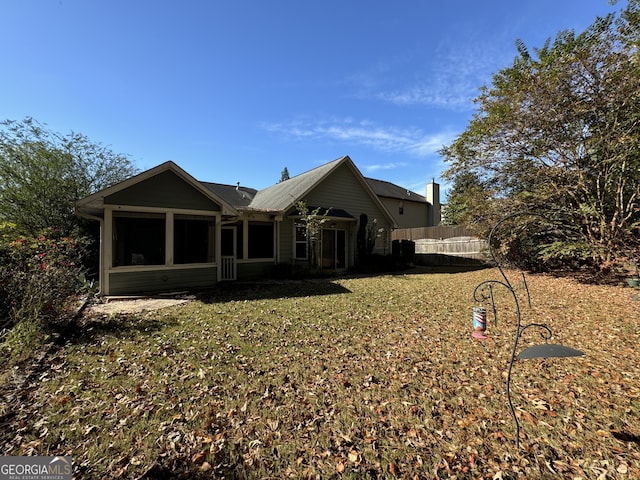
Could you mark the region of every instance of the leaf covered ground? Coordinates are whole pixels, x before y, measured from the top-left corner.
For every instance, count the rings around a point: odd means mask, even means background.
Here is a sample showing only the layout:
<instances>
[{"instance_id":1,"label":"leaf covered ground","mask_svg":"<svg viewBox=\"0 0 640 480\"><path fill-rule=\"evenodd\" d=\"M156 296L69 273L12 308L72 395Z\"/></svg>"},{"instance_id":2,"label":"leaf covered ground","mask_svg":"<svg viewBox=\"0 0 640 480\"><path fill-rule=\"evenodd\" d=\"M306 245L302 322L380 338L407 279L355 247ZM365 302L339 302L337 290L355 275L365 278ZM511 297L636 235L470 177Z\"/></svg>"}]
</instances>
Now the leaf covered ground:
<instances>
[{"instance_id":1,"label":"leaf covered ground","mask_svg":"<svg viewBox=\"0 0 640 480\"><path fill-rule=\"evenodd\" d=\"M526 277L533 307L522 301L524 322L547 323L554 330L554 341L585 351L582 358L516 361L512 381L513 401L522 426L519 451L515 446L515 429L505 396L507 366L515 330L514 306L506 291L494 290L498 309L497 327L489 314L488 340L472 339L472 289L481 281L500 278L497 269L453 274L411 274L234 286L211 292L185 305L128 315L85 317L77 331L19 367L1 373L5 385L0 406L2 455L72 455L76 478L582 478L587 479L640 478L640 326L639 303L631 288L586 285L547 276ZM519 349L541 341L534 329L526 330Z\"/></svg>"}]
</instances>

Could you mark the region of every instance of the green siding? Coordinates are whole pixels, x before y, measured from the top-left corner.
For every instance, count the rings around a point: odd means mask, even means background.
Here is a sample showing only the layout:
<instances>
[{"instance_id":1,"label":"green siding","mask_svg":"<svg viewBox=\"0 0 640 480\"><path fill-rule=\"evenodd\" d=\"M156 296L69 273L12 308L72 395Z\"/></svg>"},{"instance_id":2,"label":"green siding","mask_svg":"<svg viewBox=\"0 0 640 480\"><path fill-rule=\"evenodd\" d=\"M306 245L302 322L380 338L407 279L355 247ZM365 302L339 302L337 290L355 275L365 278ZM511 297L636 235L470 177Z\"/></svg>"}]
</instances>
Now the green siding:
<instances>
[{"instance_id":1,"label":"green siding","mask_svg":"<svg viewBox=\"0 0 640 480\"><path fill-rule=\"evenodd\" d=\"M202 268L176 269L178 268L158 270L134 272L115 272L113 271L109 273L109 295L117 295L158 292L180 289L197 288L207 288L215 286L217 281L217 271L216 267L206 267Z\"/></svg>"},{"instance_id":2,"label":"green siding","mask_svg":"<svg viewBox=\"0 0 640 480\"><path fill-rule=\"evenodd\" d=\"M237 264L237 276L238 280L246 279L250 279L268 276L273 273L276 263L272 262L240 263Z\"/></svg>"},{"instance_id":3,"label":"green siding","mask_svg":"<svg viewBox=\"0 0 640 480\"><path fill-rule=\"evenodd\" d=\"M392 226L387 214L383 211L347 165L343 164L326 178L310 192L306 199L308 205L315 206L342 208L356 219L356 230L359 223L360 215L364 213L367 217L368 225L372 224L373 220L377 219L377 228L384 228L388 236ZM385 253L383 239L376 239L376 253ZM349 250L355 249L355 238L350 238L349 243Z\"/></svg>"},{"instance_id":4,"label":"green siding","mask_svg":"<svg viewBox=\"0 0 640 480\"><path fill-rule=\"evenodd\" d=\"M355 235L360 216L363 212L367 215L369 224L376 218L378 222L378 228L385 228L387 232L391 232L391 225L386 212L384 212L355 175L348 165L343 164L323 180L304 198L308 206L317 207L331 207L344 210L354 217L354 221L336 221L337 227L345 230L347 238L347 253L349 265L353 265L355 254ZM288 216L297 214L294 207L286 215L280 227L280 264L290 264L293 260L294 253L293 230L293 221ZM377 245L378 253L383 253L384 245L381 239Z\"/></svg>"},{"instance_id":5,"label":"green siding","mask_svg":"<svg viewBox=\"0 0 640 480\"><path fill-rule=\"evenodd\" d=\"M343 164L326 178L310 192L306 199L308 205L312 206L333 207L343 209L358 220L361 213L367 214L369 223L376 218L380 227L389 228L387 217L379 207L362 184L347 165Z\"/></svg>"},{"instance_id":6,"label":"green siding","mask_svg":"<svg viewBox=\"0 0 640 480\"><path fill-rule=\"evenodd\" d=\"M287 264L292 261L294 254L293 229L294 224L293 220L285 216L285 218L280 225L280 255L279 262Z\"/></svg>"},{"instance_id":7,"label":"green siding","mask_svg":"<svg viewBox=\"0 0 640 480\"><path fill-rule=\"evenodd\" d=\"M220 211L220 205L217 204L172 172L165 171L148 179L108 196L104 200L104 204L121 205L129 205L177 209L184 209L214 211Z\"/></svg>"}]
</instances>

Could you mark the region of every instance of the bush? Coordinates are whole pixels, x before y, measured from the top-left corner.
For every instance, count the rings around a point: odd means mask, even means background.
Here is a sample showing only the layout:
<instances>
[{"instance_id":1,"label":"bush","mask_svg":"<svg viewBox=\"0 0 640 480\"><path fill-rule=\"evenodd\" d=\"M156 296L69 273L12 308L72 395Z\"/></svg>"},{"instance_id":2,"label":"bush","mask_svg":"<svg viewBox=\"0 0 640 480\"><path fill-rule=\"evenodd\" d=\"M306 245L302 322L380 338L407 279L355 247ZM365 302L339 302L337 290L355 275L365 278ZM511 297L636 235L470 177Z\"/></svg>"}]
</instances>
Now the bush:
<instances>
[{"instance_id":1,"label":"bush","mask_svg":"<svg viewBox=\"0 0 640 480\"><path fill-rule=\"evenodd\" d=\"M35 237L16 235L14 224L0 224L0 327L5 335L10 328L20 326L18 330L31 332L30 337L40 330L50 328L68 316L66 312L69 298L79 293L82 287L82 253L86 244L85 240L62 236L56 229L48 228Z\"/></svg>"}]
</instances>

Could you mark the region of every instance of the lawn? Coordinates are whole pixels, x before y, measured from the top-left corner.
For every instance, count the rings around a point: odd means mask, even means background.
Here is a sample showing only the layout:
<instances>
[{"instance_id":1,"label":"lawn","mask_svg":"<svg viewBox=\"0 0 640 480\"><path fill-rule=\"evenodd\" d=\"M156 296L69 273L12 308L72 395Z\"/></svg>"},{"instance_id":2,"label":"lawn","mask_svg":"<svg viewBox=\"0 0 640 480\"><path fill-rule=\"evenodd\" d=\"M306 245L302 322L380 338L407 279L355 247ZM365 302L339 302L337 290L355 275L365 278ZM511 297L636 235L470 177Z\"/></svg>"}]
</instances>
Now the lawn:
<instances>
[{"instance_id":1,"label":"lawn","mask_svg":"<svg viewBox=\"0 0 640 480\"><path fill-rule=\"evenodd\" d=\"M185 305L133 315L81 319L84 326L59 345L30 360L40 367L21 388L6 387L1 405L3 455L72 455L77 478L566 478L640 478L640 305L630 288L578 284L571 280L542 276L526 277L533 307L522 302L524 322L546 322L554 331L554 341L586 352L581 358L516 361L512 381L513 402L521 423L520 449L515 448L515 428L505 396L507 367L515 330L514 304L505 291L495 290L499 310L497 327L490 314L486 341L471 339L474 286L484 280L499 277L496 269L454 274L411 274L234 286L210 292ZM28 371L29 364L2 374L7 384ZM540 341L537 331L526 330L519 349Z\"/></svg>"}]
</instances>

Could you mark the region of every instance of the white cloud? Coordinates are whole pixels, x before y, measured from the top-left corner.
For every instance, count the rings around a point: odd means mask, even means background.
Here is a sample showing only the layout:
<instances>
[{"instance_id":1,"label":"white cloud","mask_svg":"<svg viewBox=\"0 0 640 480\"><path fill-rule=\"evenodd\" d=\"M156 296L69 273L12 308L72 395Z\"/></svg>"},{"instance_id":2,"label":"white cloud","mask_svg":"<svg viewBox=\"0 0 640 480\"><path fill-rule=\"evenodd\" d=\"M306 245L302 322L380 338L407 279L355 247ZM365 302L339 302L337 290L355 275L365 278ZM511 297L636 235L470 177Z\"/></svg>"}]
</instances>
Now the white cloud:
<instances>
[{"instance_id":1,"label":"white cloud","mask_svg":"<svg viewBox=\"0 0 640 480\"><path fill-rule=\"evenodd\" d=\"M390 162L392 163L380 164L368 165L363 167L363 169L369 172L374 172L382 170L392 170L401 167L407 166L407 162Z\"/></svg>"},{"instance_id":2,"label":"white cloud","mask_svg":"<svg viewBox=\"0 0 640 480\"><path fill-rule=\"evenodd\" d=\"M404 128L380 125L369 121L356 121L349 118L316 121L310 120L299 120L283 123L263 124L263 128L271 132L280 134L293 139L328 140L353 145L366 146L379 151L409 154L418 157L425 157L436 154L441 147L453 140L454 134L450 132L439 132L430 134L416 128ZM400 165L392 165L387 168L394 168ZM382 169L383 165L373 168Z\"/></svg>"},{"instance_id":3,"label":"white cloud","mask_svg":"<svg viewBox=\"0 0 640 480\"><path fill-rule=\"evenodd\" d=\"M481 87L490 83L493 74L508 64L509 54L506 49L499 51L500 47L483 40L462 44L451 39L443 39L434 50L429 52L429 58L411 60L415 65L413 74L407 77L418 81L406 82L375 91L369 90L369 95L379 100L401 106L416 105L439 107L455 111L470 110L474 108L473 99L479 95Z\"/></svg>"}]
</instances>

